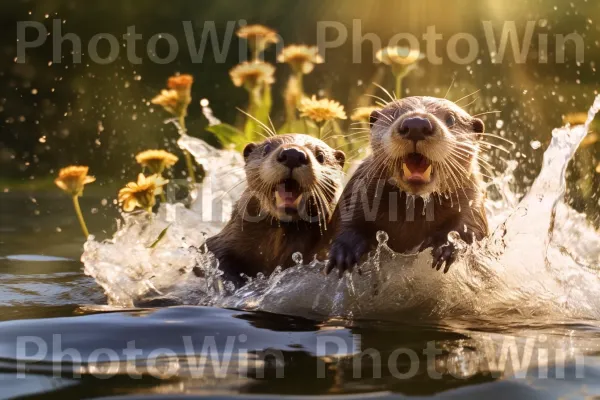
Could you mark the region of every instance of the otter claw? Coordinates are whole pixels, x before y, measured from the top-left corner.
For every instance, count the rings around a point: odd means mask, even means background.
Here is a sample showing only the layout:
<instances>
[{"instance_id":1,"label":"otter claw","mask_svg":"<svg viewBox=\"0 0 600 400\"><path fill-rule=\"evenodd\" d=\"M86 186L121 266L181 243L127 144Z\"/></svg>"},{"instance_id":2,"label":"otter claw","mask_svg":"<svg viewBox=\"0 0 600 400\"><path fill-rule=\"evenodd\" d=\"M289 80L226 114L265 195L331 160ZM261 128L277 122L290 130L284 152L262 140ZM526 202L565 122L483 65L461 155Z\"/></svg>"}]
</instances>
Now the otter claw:
<instances>
[{"instance_id":1,"label":"otter claw","mask_svg":"<svg viewBox=\"0 0 600 400\"><path fill-rule=\"evenodd\" d=\"M445 263L445 267L442 273L447 273L451 265L456 259L455 248L453 244L447 242L441 245L433 247L432 254L433 259L432 268L439 271Z\"/></svg>"},{"instance_id":2,"label":"otter claw","mask_svg":"<svg viewBox=\"0 0 600 400\"><path fill-rule=\"evenodd\" d=\"M329 259L324 271L325 274L329 274L333 269L337 268L339 277L341 278L345 271L351 271L357 265L367 249L366 243L362 240L356 237L350 238L339 238L333 244L329 254Z\"/></svg>"}]
</instances>

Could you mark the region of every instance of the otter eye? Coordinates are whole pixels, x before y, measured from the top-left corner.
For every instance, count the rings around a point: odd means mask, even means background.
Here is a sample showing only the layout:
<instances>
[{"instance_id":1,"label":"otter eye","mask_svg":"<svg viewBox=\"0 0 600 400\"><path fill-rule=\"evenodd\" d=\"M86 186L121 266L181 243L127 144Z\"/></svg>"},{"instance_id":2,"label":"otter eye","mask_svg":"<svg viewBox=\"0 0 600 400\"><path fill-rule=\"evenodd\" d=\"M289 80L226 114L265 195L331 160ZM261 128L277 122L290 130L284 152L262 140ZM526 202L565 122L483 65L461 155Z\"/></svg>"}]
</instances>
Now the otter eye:
<instances>
[{"instance_id":1,"label":"otter eye","mask_svg":"<svg viewBox=\"0 0 600 400\"><path fill-rule=\"evenodd\" d=\"M263 156L266 156L271 150L271 146L270 144L266 144L263 149Z\"/></svg>"},{"instance_id":2,"label":"otter eye","mask_svg":"<svg viewBox=\"0 0 600 400\"><path fill-rule=\"evenodd\" d=\"M454 116L450 114L450 115L447 116L445 122L448 127L451 127L455 125L456 121L456 120Z\"/></svg>"},{"instance_id":3,"label":"otter eye","mask_svg":"<svg viewBox=\"0 0 600 400\"><path fill-rule=\"evenodd\" d=\"M322 164L325 162L325 153L322 151L317 151L316 156L317 161Z\"/></svg>"}]
</instances>

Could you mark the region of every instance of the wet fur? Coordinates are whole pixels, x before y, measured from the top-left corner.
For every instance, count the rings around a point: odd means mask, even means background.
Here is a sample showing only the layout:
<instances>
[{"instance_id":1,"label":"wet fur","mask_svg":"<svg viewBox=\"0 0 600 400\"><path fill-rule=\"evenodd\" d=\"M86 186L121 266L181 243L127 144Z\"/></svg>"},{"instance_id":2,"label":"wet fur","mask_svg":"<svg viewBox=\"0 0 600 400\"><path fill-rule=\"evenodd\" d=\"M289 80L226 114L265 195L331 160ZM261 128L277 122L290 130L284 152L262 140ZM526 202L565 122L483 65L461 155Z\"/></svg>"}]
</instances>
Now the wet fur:
<instances>
[{"instance_id":1,"label":"wet fur","mask_svg":"<svg viewBox=\"0 0 600 400\"><path fill-rule=\"evenodd\" d=\"M439 269L444 265L446 272L456 257L454 246L447 239L449 232L456 231L467 244L481 239L488 234L488 225L483 204L484 198L478 164L478 134L483 133L483 122L469 115L449 100L426 97L411 97L388 104L383 110L374 112L371 119L371 145L374 153L364 160L344 190L332 220L335 232L326 273L337 267L341 273L364 260L366 253L377 246L376 233L384 230L389 236L388 246L399 253L432 247L433 267ZM399 159L415 149L432 161L435 176L431 183L415 187L402 180ZM423 116L433 121L437 130L435 136L416 143L398 139L395 133L400 122L409 116ZM433 220L424 211L425 202L419 195L430 195L429 201L433 202ZM455 118L456 124L449 129L444 122L450 114ZM414 198L414 211L407 216L407 200L411 205ZM373 210L373 202L379 202L375 213L369 214L368 209ZM369 205L366 212L364 205Z\"/></svg>"},{"instance_id":2,"label":"wet fur","mask_svg":"<svg viewBox=\"0 0 600 400\"><path fill-rule=\"evenodd\" d=\"M225 279L232 282L239 287L245 282L241 274L253 277L260 273L270 275L278 265L285 268L295 265L291 256L296 252L301 252L305 261L311 260L317 252L340 192L343 173L342 168L345 158L343 153L332 149L321 141L306 135L292 134L274 136L259 144L249 144L245 151L246 164L245 168L248 186L234 208L231 219L221 232L207 240L207 247L219 259L219 267L225 274ZM284 148L296 147L305 151L309 159L309 165L293 169L292 176L303 188L303 192L308 200L307 213L311 218L290 217L281 219L275 206L273 189L277 183L289 176L290 171L276 161L278 152ZM325 158L321 164L317 159L319 153ZM252 218L259 215L264 216L257 221Z\"/></svg>"}]
</instances>

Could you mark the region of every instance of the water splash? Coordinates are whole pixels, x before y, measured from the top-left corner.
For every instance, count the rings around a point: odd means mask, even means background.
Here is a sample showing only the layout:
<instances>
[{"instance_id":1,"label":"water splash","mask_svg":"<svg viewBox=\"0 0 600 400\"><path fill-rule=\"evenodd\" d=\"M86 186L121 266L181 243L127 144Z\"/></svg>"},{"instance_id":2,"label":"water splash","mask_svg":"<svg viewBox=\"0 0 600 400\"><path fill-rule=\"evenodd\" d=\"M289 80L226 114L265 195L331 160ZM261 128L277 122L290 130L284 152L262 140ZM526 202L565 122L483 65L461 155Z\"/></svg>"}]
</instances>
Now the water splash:
<instances>
[{"instance_id":1,"label":"water splash","mask_svg":"<svg viewBox=\"0 0 600 400\"><path fill-rule=\"evenodd\" d=\"M205 222L192 210L179 209L184 215L172 222L165 239L153 250L146 246L167 224L168 206L152 219L140 216L129 217L111 242L87 242L83 258L86 273L94 277L108 294L111 304L127 306L158 298L185 304L207 304L321 318L331 317L396 319L408 314L435 318L464 315L491 316L552 316L568 318L600 318L600 233L587 223L585 216L574 211L563 202L566 168L600 106L600 95L590 110L586 125L554 129L550 145L545 153L542 169L530 190L520 202L511 188L516 162L510 162L506 174L493 180L487 188L491 198L486 205L493 231L489 238L472 246L465 246L456 235L450 237L459 247L460 257L447 275L431 270L431 255L427 252L416 254L396 254L386 245L387 233L378 233L379 245L359 271L341 278L322 275L323 263L313 259L306 266L300 257L294 256L295 266L284 271L278 270L269 277L257 277L232 294L232 287L220 283L216 259L201 250L205 235L214 234L222 224ZM242 161L237 153L216 150L197 139L183 136L178 143L210 168L208 172L240 170L237 174L227 172L228 182L216 184L216 189L225 191L225 185L243 185ZM233 201L241 190L230 194Z\"/></svg>"}]
</instances>

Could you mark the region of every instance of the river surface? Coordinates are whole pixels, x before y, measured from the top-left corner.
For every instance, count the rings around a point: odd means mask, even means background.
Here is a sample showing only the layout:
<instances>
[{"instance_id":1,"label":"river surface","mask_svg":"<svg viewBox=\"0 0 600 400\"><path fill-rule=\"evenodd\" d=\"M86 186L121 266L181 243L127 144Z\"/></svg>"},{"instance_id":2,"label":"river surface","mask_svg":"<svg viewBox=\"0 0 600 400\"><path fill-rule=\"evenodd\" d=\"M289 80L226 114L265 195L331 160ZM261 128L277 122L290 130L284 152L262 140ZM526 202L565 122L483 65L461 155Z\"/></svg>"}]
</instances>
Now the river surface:
<instances>
[{"instance_id":1,"label":"river surface","mask_svg":"<svg viewBox=\"0 0 600 400\"><path fill-rule=\"evenodd\" d=\"M84 246L68 199L56 192L16 190L1 192L0 261L0 397L52 398L204 396L214 398L321 395L352 398L403 398L413 396L432 396L446 398L583 398L600 395L600 292L598 232L585 224L585 218L560 202L564 191L564 169L585 134L585 127L556 129L541 172L526 198L500 212L489 210L496 227L489 240L474 250L466 250L447 276L426 268L430 255L396 255L387 249L383 233L378 251L365 270L365 276L324 277L318 273L319 265L298 259L296 267L250 283L232 295L210 281L201 283L190 275L194 265L211 272L211 260L189 249L203 238L192 217L168 220L169 213L190 211L164 208L152 222L136 217L117 228L117 211L103 199L113 197L108 191L85 194L82 206L90 217L88 222L96 237ZM147 247L167 223L172 226L156 248ZM114 240L102 241L118 230ZM203 225L208 234L216 226Z\"/></svg>"}]
</instances>

